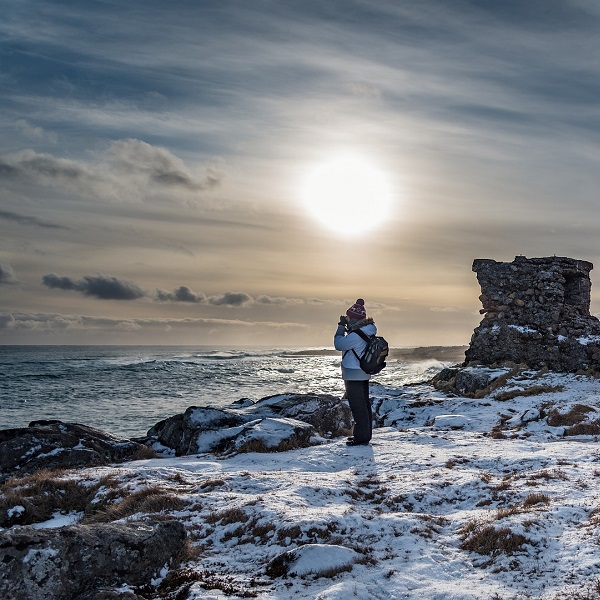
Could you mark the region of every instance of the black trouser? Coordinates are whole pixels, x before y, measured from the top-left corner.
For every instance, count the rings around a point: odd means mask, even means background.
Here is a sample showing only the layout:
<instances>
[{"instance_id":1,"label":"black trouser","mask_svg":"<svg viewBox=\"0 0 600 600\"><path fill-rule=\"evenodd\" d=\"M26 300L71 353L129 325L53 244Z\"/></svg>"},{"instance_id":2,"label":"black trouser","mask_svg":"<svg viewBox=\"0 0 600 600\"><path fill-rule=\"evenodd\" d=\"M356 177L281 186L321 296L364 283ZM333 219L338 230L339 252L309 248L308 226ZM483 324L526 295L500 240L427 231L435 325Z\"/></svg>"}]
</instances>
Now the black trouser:
<instances>
[{"instance_id":1,"label":"black trouser","mask_svg":"<svg viewBox=\"0 0 600 600\"><path fill-rule=\"evenodd\" d=\"M355 442L370 442L372 435L372 408L369 396L369 380L345 380L346 394L354 420L353 434Z\"/></svg>"}]
</instances>

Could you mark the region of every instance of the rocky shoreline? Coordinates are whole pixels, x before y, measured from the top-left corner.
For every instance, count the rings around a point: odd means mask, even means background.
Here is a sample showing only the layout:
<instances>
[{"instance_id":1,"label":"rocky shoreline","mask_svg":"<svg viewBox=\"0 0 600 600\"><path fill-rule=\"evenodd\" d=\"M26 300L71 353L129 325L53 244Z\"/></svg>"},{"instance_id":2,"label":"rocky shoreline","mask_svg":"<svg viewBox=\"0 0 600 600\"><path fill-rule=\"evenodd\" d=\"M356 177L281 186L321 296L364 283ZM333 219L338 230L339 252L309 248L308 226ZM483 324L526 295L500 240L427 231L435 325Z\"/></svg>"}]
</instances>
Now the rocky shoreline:
<instances>
[{"instance_id":1,"label":"rocky shoreline","mask_svg":"<svg viewBox=\"0 0 600 600\"><path fill-rule=\"evenodd\" d=\"M202 541L211 531L210 497L226 484L223 478L206 476L192 486L176 471L157 486L142 485L144 464L161 473L160 463L179 460L227 462L242 456L260 456L266 453L280 461L305 449L336 447L352 425L348 405L333 396L283 394L252 402L242 399L223 409L196 406L156 424L143 439L127 440L79 424L38 421L25 428L0 431L0 459L3 480L0 497L0 595L17 600L44 598L93 600L120 599L186 598L185 590L197 582L210 587L211 578L194 567L199 549L210 550ZM594 401L595 393L584 391L584 399L571 397L565 385L585 386L591 390L599 388L594 378L518 368L457 367L445 369L431 382L377 391L374 401L375 437L391 432L427 432L431 439L476 431L492 440L526 439L541 432L552 438L600 435L600 404ZM303 543L317 546L330 538L324 533L314 538L283 522L270 542L286 551L271 556L263 568L262 575L277 579L296 569L295 562L305 555ZM249 522L237 529L227 523L249 519L236 509L223 507L218 515L220 539L261 531L260 525ZM366 559L362 553L349 552L350 545L334 547L337 556L352 555L357 565ZM202 506L205 532L197 539L193 517ZM243 597L256 597L246 586ZM228 589L221 578L220 589Z\"/></svg>"},{"instance_id":2,"label":"rocky shoreline","mask_svg":"<svg viewBox=\"0 0 600 600\"><path fill-rule=\"evenodd\" d=\"M210 452L221 457L243 452L278 452L320 444L326 440L350 433L351 415L348 404L330 395L283 394L262 399L256 403L241 399L227 408L190 407L183 413L161 421L149 430L145 438L136 440L122 439L81 424L56 421L32 421L28 427L0 431L0 483L6 484L0 496L0 538L0 596L17 600L34 600L38 598L102 600L110 598L147 598L130 592L124 595L109 586L116 581L138 588L147 586L163 572L176 567L185 559L187 546L185 529L179 522L171 520L75 524L70 526L40 530L30 527L40 520L40 509L32 505L12 504L11 491L20 480L25 487L37 477L43 494L52 495L52 481L73 470L111 465L163 456L184 456ZM82 490L69 489L64 493L79 496ZM65 502L57 501L56 505L64 510ZM79 509L75 500L71 508Z\"/></svg>"}]
</instances>

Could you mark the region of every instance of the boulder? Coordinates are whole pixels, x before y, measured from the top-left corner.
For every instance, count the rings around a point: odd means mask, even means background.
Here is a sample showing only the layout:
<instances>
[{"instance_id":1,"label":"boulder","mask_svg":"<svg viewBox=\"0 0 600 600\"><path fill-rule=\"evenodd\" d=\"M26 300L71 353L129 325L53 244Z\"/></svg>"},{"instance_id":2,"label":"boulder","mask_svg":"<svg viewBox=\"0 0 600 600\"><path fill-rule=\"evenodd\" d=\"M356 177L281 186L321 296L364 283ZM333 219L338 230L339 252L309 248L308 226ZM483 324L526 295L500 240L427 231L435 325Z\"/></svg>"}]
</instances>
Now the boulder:
<instances>
[{"instance_id":1,"label":"boulder","mask_svg":"<svg viewBox=\"0 0 600 600\"><path fill-rule=\"evenodd\" d=\"M157 442L162 446L172 449L177 456L193 454L200 451L199 435L208 432L226 431L230 434L223 437L232 438L243 430L243 425L250 420L238 409L221 409L210 407L204 407L190 406L184 413L172 416L155 424L148 432L144 442L152 444ZM222 441L215 436L214 444L209 446L217 447ZM208 434L203 446L209 445Z\"/></svg>"},{"instance_id":2,"label":"boulder","mask_svg":"<svg viewBox=\"0 0 600 600\"><path fill-rule=\"evenodd\" d=\"M449 367L442 370L432 378L431 382L435 388L448 393L469 397L473 397L490 386L495 380L509 372L509 369L495 369L484 367Z\"/></svg>"},{"instance_id":3,"label":"boulder","mask_svg":"<svg viewBox=\"0 0 600 600\"><path fill-rule=\"evenodd\" d=\"M42 469L51 469L95 466L150 457L153 453L147 446L130 440L122 439L96 429L83 425L58 421L34 421L26 428L0 430L0 482L11 476L29 474Z\"/></svg>"},{"instance_id":4,"label":"boulder","mask_svg":"<svg viewBox=\"0 0 600 600\"><path fill-rule=\"evenodd\" d=\"M16 527L0 533L0 597L15 600L71 600L75 598L111 598L112 589L123 585L136 586L148 585L183 549L186 537L184 526L176 521L157 522L138 522L89 525L79 525L55 529L36 529L29 527Z\"/></svg>"},{"instance_id":5,"label":"boulder","mask_svg":"<svg viewBox=\"0 0 600 600\"><path fill-rule=\"evenodd\" d=\"M277 556L268 563L265 573L272 578L294 576L304 577L308 576L321 577L331 577L343 571L350 571L355 563L360 562L363 557L354 550L350 548L338 545L319 544L302 545L287 551Z\"/></svg>"},{"instance_id":6,"label":"boulder","mask_svg":"<svg viewBox=\"0 0 600 600\"><path fill-rule=\"evenodd\" d=\"M352 425L352 417L349 405L338 397L330 395L302 394L283 394L263 398L247 409L247 414L259 414L263 416L272 416L296 419L312 425L319 434L324 437L333 437L344 435Z\"/></svg>"},{"instance_id":7,"label":"boulder","mask_svg":"<svg viewBox=\"0 0 600 600\"><path fill-rule=\"evenodd\" d=\"M293 419L279 418L263 418L250 424L239 434L227 441L221 451L225 453L240 452L273 452L290 450L295 448L306 447L315 443L315 430L310 424Z\"/></svg>"},{"instance_id":8,"label":"boulder","mask_svg":"<svg viewBox=\"0 0 600 600\"><path fill-rule=\"evenodd\" d=\"M211 407L189 407L183 414L175 415L156 424L148 432L145 443L171 449L179 456L205 452L226 453L256 451L277 451L303 447L320 442L317 436L330 437L344 434L351 426L351 413L348 404L333 396L309 394L284 394L264 398L255 403L239 402L223 409Z\"/></svg>"}]
</instances>

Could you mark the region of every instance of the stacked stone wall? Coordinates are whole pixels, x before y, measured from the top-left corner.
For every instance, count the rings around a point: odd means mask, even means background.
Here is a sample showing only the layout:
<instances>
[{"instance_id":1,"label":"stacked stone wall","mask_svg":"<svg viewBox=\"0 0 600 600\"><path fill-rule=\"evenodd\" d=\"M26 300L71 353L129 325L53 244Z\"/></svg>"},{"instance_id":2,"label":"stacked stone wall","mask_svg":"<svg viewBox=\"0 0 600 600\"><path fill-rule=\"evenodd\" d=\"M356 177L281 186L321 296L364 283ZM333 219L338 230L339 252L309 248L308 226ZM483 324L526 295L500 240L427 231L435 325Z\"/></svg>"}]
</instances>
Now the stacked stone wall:
<instances>
[{"instance_id":1,"label":"stacked stone wall","mask_svg":"<svg viewBox=\"0 0 600 600\"><path fill-rule=\"evenodd\" d=\"M590 272L594 266L590 262L563 257L530 258L518 255L513 262L499 262L489 259L476 259L472 265L480 285L483 319L474 332L466 356L466 364L496 365L506 363L519 363L538 368L545 366L554 370L573 372L584 369L600 368L600 321L590 314L591 290Z\"/></svg>"}]
</instances>

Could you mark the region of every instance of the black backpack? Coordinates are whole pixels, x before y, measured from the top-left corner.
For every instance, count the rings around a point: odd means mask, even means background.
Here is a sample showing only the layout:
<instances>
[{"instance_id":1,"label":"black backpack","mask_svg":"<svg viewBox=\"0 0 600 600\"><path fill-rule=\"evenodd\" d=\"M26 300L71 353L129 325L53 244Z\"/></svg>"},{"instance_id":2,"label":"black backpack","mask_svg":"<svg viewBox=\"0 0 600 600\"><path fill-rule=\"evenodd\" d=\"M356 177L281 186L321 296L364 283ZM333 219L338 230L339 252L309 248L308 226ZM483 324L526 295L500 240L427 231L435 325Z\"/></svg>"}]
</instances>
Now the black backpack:
<instances>
[{"instance_id":1,"label":"black backpack","mask_svg":"<svg viewBox=\"0 0 600 600\"><path fill-rule=\"evenodd\" d=\"M388 343L383 337L374 335L370 336L365 333L362 330L358 329L354 331L368 344L361 358L360 358L353 348L352 350L360 363L361 369L370 375L374 375L380 372L386 365L385 361L389 352L389 347Z\"/></svg>"}]
</instances>

